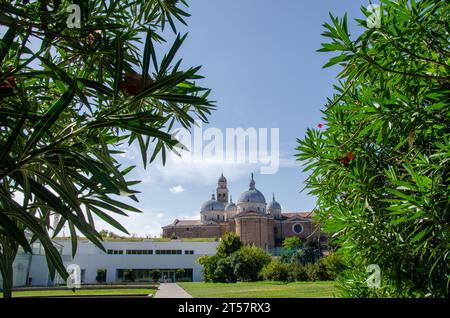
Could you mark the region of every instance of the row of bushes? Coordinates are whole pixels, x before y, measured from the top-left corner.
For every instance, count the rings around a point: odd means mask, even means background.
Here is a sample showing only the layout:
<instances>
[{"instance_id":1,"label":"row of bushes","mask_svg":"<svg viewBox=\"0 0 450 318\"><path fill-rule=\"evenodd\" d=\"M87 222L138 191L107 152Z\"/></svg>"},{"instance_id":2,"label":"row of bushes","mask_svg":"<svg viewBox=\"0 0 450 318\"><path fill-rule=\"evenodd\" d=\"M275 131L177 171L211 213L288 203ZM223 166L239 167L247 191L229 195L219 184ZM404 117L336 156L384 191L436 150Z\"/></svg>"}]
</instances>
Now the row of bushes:
<instances>
[{"instance_id":1,"label":"row of bushes","mask_svg":"<svg viewBox=\"0 0 450 318\"><path fill-rule=\"evenodd\" d=\"M293 262L294 257L282 258L280 260L273 260L271 256L263 250L253 245L243 246L238 236L228 232L222 239L217 249L217 253L212 256L202 256L197 260L203 267L203 272L205 281L210 282L217 282L232 283L238 281L254 281L261 280L284 281L299 281L334 280L344 267L340 257L336 255L330 255L321 259L314 263L302 263L297 261ZM302 262L306 259L301 258Z\"/></svg>"},{"instance_id":2,"label":"row of bushes","mask_svg":"<svg viewBox=\"0 0 450 318\"><path fill-rule=\"evenodd\" d=\"M261 278L265 280L276 281L307 281L330 280L334 280L345 268L340 257L337 255L332 254L323 258L319 261L315 263L308 263L304 264L298 263L284 263L277 260L273 260L263 268L260 273Z\"/></svg>"}]
</instances>

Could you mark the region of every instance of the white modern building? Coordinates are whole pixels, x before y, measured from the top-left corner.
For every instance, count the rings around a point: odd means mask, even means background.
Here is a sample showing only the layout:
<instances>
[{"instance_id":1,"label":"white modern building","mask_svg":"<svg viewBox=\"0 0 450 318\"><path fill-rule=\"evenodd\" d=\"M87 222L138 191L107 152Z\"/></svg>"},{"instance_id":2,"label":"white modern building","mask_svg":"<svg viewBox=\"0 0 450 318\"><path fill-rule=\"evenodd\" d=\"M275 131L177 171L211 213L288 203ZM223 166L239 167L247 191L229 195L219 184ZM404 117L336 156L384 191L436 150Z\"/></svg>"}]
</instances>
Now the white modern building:
<instances>
[{"instance_id":1,"label":"white modern building","mask_svg":"<svg viewBox=\"0 0 450 318\"><path fill-rule=\"evenodd\" d=\"M108 283L130 281L152 281L151 272L156 269L161 271L162 280L175 281L177 269L183 269L185 277L193 281L203 281L202 266L196 262L201 255L215 255L218 242L193 242L178 240L164 242L149 240L137 241L107 241L103 243L106 253L90 242L82 240L78 241L77 253L73 259L71 255L71 240L56 241L56 243L63 246L63 260L66 267L71 264L77 264L81 270L81 283L97 282L98 274L104 275L104 281Z\"/></svg>"},{"instance_id":2,"label":"white modern building","mask_svg":"<svg viewBox=\"0 0 450 318\"><path fill-rule=\"evenodd\" d=\"M54 240L55 245L61 252L63 261L66 268L73 264L78 265L81 271L81 284L98 283L144 282L153 280L151 275L155 270L159 270L161 274L161 280L168 281L174 281L180 278L195 281L203 281L202 267L196 260L203 255L215 255L218 242L214 241L200 242L177 240L164 241L154 240L130 241L107 241L103 242L106 253L87 240L79 240L76 255L72 257L71 240ZM17 256L14 265L14 286L47 286L64 283L57 277L54 282L50 279L44 252L37 249L41 247L39 243L33 255L23 254Z\"/></svg>"},{"instance_id":3,"label":"white modern building","mask_svg":"<svg viewBox=\"0 0 450 318\"><path fill-rule=\"evenodd\" d=\"M54 284L50 277L47 265L44 249L38 240L31 244L32 254L26 253L20 246L13 264L13 287L32 286L50 286ZM54 242L53 243L56 249L62 254L64 247ZM0 273L0 291L2 287L2 277Z\"/></svg>"}]
</instances>

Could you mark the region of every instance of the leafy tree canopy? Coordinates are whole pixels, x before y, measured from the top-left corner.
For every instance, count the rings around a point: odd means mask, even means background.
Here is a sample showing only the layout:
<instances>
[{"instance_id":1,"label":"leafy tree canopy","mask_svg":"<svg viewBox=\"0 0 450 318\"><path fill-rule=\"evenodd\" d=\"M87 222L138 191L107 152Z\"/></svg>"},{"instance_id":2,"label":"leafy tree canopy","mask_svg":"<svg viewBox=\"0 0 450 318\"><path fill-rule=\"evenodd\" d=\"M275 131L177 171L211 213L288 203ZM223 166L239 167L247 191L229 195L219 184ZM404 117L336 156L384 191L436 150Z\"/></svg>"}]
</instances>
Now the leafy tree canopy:
<instances>
[{"instance_id":1,"label":"leafy tree canopy","mask_svg":"<svg viewBox=\"0 0 450 318\"><path fill-rule=\"evenodd\" d=\"M285 238L282 243L282 247L286 249L296 250L297 249L301 248L303 244L300 238L296 236L292 236L292 237Z\"/></svg>"},{"instance_id":2,"label":"leafy tree canopy","mask_svg":"<svg viewBox=\"0 0 450 318\"><path fill-rule=\"evenodd\" d=\"M176 151L176 140L170 138L175 127L191 128L196 118L207 122L207 116L215 108L208 98L209 90L197 85L200 67L183 67L175 55L187 36L178 34L167 53L162 56L156 56L156 47L164 42L163 31L168 27L176 33L176 22L186 24L185 1L164 0L110 1L102 0L80 1L31 1L0 1L0 29L5 31L0 43L0 268L6 291L12 283L12 262L19 246L31 253L30 241L38 240L44 245L52 278L57 270L65 279L67 275L60 256L50 240L49 230L55 237L65 225L70 230L74 255L77 247L76 233L80 233L102 249L101 236L94 228L94 215L127 234L126 229L116 221L112 215L125 215L129 212L141 212L132 205L126 204L116 196L126 197L137 202L137 191L132 189L139 181L131 180L127 175L135 166L123 167L117 161L117 155L123 153L122 149L133 144L139 145L144 168L160 155L164 163L168 151ZM81 8L81 27L70 28L67 22L72 2ZM144 51L138 50L138 43L143 43Z\"/></svg>"},{"instance_id":3,"label":"leafy tree canopy","mask_svg":"<svg viewBox=\"0 0 450 318\"><path fill-rule=\"evenodd\" d=\"M221 239L221 240L217 248L217 253L226 256L228 256L237 251L242 247L242 243L239 236L233 233L229 232L227 232Z\"/></svg>"},{"instance_id":4,"label":"leafy tree canopy","mask_svg":"<svg viewBox=\"0 0 450 318\"><path fill-rule=\"evenodd\" d=\"M339 85L335 86L336 93L328 102L324 110L325 129L308 129L305 137L298 140L298 159L302 161L310 174L306 186L318 199L317 215L327 231L333 232L342 252L355 261L355 275L343 287L354 295L428 296L437 297L448 296L450 281L449 251L450 247L450 120L450 78L449 21L450 3L446 1L381 0L379 27L368 24L366 19L374 14L363 7L364 19L356 20L364 32L353 40L347 29L347 16L340 19L331 15L331 22L324 24L324 36L330 40L319 51L335 53L325 67L334 65L340 68ZM364 282L368 274L358 275L370 264L379 264L383 280L381 289L370 291ZM354 287L364 285L364 290Z\"/></svg>"}]
</instances>

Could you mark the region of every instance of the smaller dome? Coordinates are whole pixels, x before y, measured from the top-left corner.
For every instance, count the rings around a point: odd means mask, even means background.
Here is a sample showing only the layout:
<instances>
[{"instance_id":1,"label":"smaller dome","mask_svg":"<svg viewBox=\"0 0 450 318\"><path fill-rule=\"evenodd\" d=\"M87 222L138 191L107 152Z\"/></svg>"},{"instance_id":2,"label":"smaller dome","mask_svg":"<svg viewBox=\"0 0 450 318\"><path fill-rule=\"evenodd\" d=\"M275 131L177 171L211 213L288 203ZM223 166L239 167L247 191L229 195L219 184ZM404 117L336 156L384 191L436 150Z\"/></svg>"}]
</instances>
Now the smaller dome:
<instances>
[{"instance_id":1,"label":"smaller dome","mask_svg":"<svg viewBox=\"0 0 450 318\"><path fill-rule=\"evenodd\" d=\"M237 207L235 203L232 202L232 199L230 195L230 203L228 203L225 207L225 211L228 212L235 212L237 211Z\"/></svg>"},{"instance_id":2,"label":"smaller dome","mask_svg":"<svg viewBox=\"0 0 450 318\"><path fill-rule=\"evenodd\" d=\"M280 203L275 200L275 196L273 193L273 200L269 203L268 208L270 210L281 210L281 206Z\"/></svg>"},{"instance_id":3,"label":"smaller dome","mask_svg":"<svg viewBox=\"0 0 450 318\"><path fill-rule=\"evenodd\" d=\"M224 176L222 172L220 179L219 177L218 183L219 182L225 182L226 184L227 180Z\"/></svg>"},{"instance_id":4,"label":"smaller dome","mask_svg":"<svg viewBox=\"0 0 450 318\"><path fill-rule=\"evenodd\" d=\"M211 200L206 201L202 206L200 212L217 211L224 211L225 207L225 205L221 202L220 202L215 199L215 195L213 193Z\"/></svg>"}]
</instances>

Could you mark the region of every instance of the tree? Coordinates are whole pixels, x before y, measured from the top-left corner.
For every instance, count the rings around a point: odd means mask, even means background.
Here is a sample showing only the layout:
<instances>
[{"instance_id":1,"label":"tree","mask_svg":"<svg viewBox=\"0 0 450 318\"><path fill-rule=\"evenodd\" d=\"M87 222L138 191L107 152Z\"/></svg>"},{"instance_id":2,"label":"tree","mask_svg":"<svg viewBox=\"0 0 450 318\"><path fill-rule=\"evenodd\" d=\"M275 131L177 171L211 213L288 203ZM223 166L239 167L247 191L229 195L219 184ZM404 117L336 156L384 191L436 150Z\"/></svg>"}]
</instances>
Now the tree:
<instances>
[{"instance_id":1,"label":"tree","mask_svg":"<svg viewBox=\"0 0 450 318\"><path fill-rule=\"evenodd\" d=\"M202 271L205 282L215 282L215 275L214 275L217 264L217 256L215 255L211 256L207 255L202 255L195 261L198 263L203 267Z\"/></svg>"},{"instance_id":2,"label":"tree","mask_svg":"<svg viewBox=\"0 0 450 318\"><path fill-rule=\"evenodd\" d=\"M281 254L281 261L287 263L295 263L304 264L317 262L321 258L320 246L317 238L312 237L308 238L304 244L298 237L288 237L283 242L283 248Z\"/></svg>"},{"instance_id":3,"label":"tree","mask_svg":"<svg viewBox=\"0 0 450 318\"><path fill-rule=\"evenodd\" d=\"M233 254L231 260L231 265L234 269L234 273L239 281L257 281L259 278L259 274L263 267L268 264L271 260L271 256L266 252L262 249L253 245L249 245L241 247L241 249Z\"/></svg>"},{"instance_id":4,"label":"tree","mask_svg":"<svg viewBox=\"0 0 450 318\"><path fill-rule=\"evenodd\" d=\"M177 126L191 128L197 118L205 122L209 113L216 107L208 100L209 91L197 85L199 67L190 67L184 70L180 60L174 64L175 55L187 36L178 34L169 51L160 60L156 55L156 46L165 41L161 35L167 25L177 33L175 21L186 24L184 19L189 16L182 8L187 2L168 0L107 1L100 0L83 1L12 1L0 3L0 23L6 31L0 43L0 270L3 279L4 297L11 297L12 263L19 247L31 253L30 243L38 239L44 247L51 277L55 276L55 270L65 279L67 275L60 256L52 243L49 230L55 237L65 225L72 236L72 254L76 254L78 232L102 249L101 238L94 225L94 214L124 233L129 233L109 214L121 214L140 211L116 196L138 201L137 192L131 188L138 183L126 176L135 166L123 167L117 162L117 155L121 153L120 146L138 145L144 168L160 156L165 164L168 150L177 152L179 145L171 136ZM72 28L67 24L69 4L79 4L81 11L81 28ZM144 42L143 53L137 48L137 42Z\"/></svg>"},{"instance_id":5,"label":"tree","mask_svg":"<svg viewBox=\"0 0 450 318\"><path fill-rule=\"evenodd\" d=\"M213 282L232 283L236 283L238 278L236 274L235 275L235 270L232 262L233 254L227 256L218 254L216 260L213 277Z\"/></svg>"},{"instance_id":6,"label":"tree","mask_svg":"<svg viewBox=\"0 0 450 318\"><path fill-rule=\"evenodd\" d=\"M302 242L299 237L295 236L291 236L293 237L288 237L284 239L282 243L282 247L286 249L296 250L302 247Z\"/></svg>"},{"instance_id":7,"label":"tree","mask_svg":"<svg viewBox=\"0 0 450 318\"><path fill-rule=\"evenodd\" d=\"M197 259L197 262L203 266L203 273L205 281L210 282L227 282L229 283L236 282L237 279L232 262L233 254L238 251L242 246L239 236L233 233L226 232L221 239L219 245L218 245L216 254L212 256L204 255Z\"/></svg>"},{"instance_id":8,"label":"tree","mask_svg":"<svg viewBox=\"0 0 450 318\"><path fill-rule=\"evenodd\" d=\"M325 66L340 66L339 81L335 94L323 109L325 129L308 129L305 138L298 140L298 159L304 162L306 172L310 173L306 183L310 193L317 196L316 216L326 230L334 235L345 257L353 260L355 268L345 274L352 279L341 286L353 296L381 295L377 290L369 290L364 281L367 277L365 266L378 263L382 272L382 287L386 296L416 296L447 297L450 284L450 263L448 259L450 244L450 163L450 129L449 96L450 82L449 21L450 3L446 1L394 1L382 0L379 11L380 25L375 27L364 20L357 20L363 32L357 39L351 39L347 26L347 16L339 19L331 15L331 23L326 23L324 35L330 39L330 43L324 43L320 51L336 53ZM374 13L362 8L365 17L374 18Z\"/></svg>"},{"instance_id":9,"label":"tree","mask_svg":"<svg viewBox=\"0 0 450 318\"><path fill-rule=\"evenodd\" d=\"M240 240L239 236L233 233L229 232L228 232L223 235L217 248L217 254L221 254L225 256L228 256L237 251L242 247L242 243Z\"/></svg>"}]
</instances>

